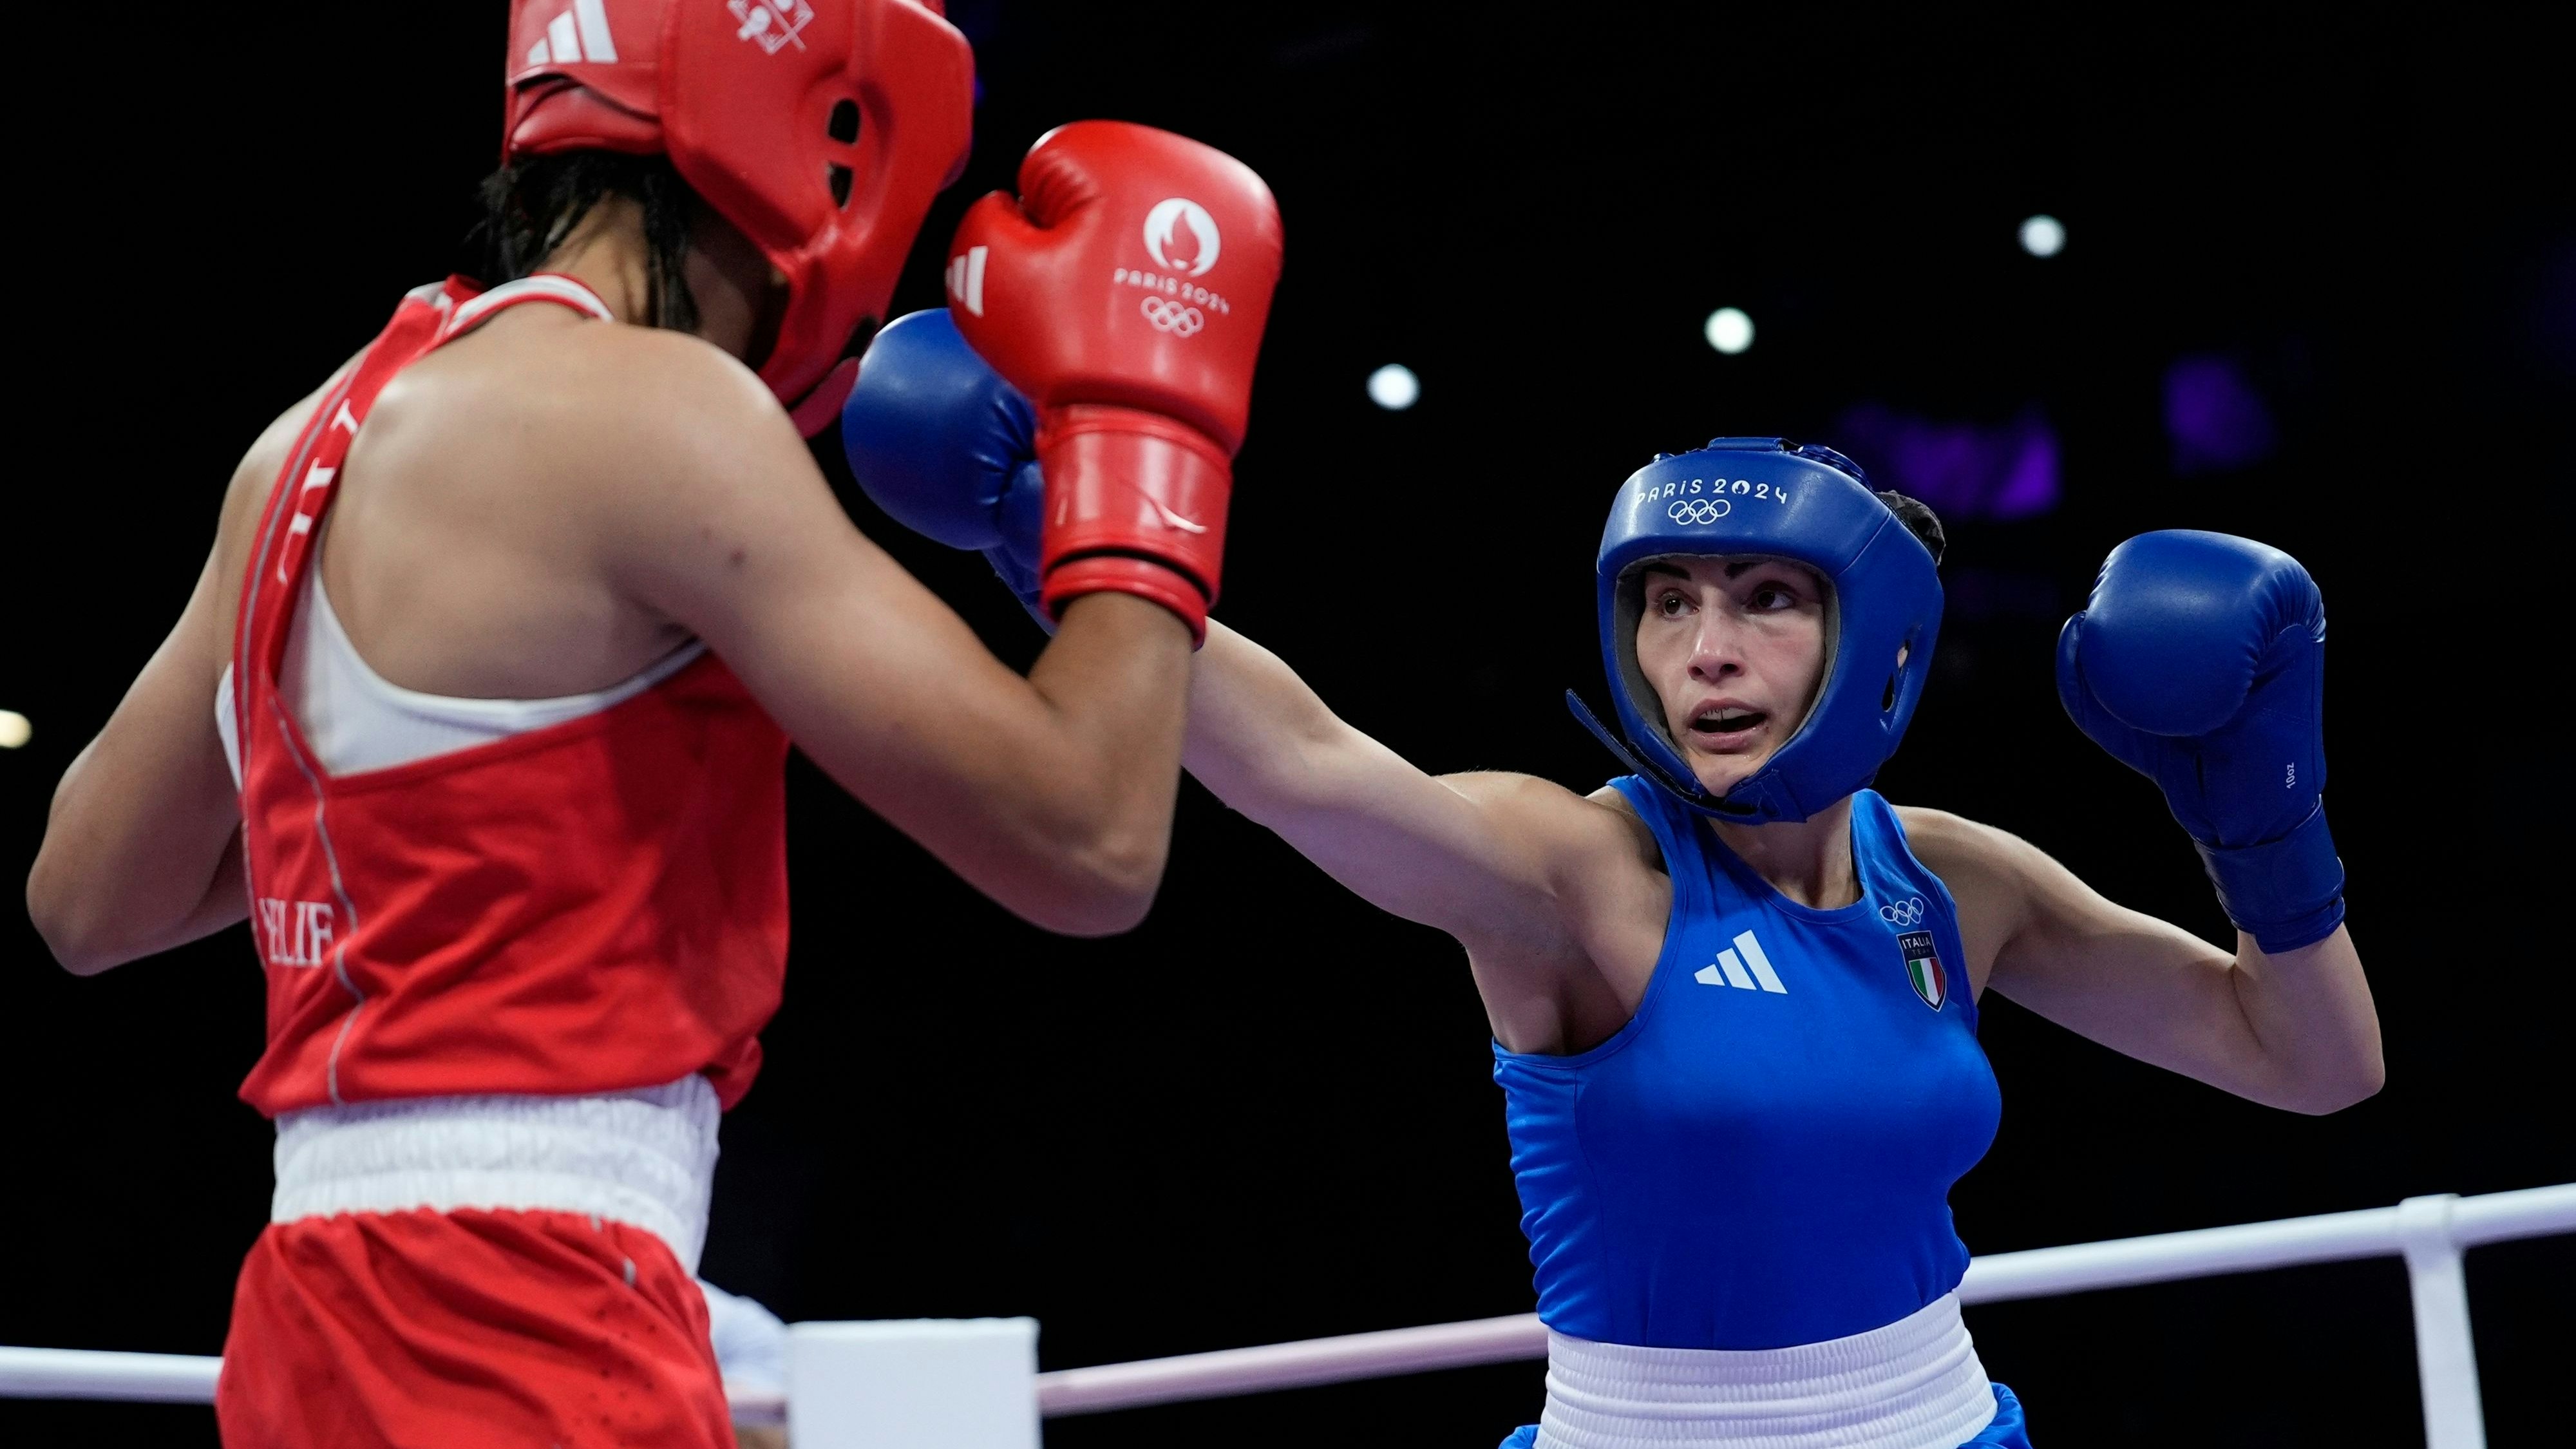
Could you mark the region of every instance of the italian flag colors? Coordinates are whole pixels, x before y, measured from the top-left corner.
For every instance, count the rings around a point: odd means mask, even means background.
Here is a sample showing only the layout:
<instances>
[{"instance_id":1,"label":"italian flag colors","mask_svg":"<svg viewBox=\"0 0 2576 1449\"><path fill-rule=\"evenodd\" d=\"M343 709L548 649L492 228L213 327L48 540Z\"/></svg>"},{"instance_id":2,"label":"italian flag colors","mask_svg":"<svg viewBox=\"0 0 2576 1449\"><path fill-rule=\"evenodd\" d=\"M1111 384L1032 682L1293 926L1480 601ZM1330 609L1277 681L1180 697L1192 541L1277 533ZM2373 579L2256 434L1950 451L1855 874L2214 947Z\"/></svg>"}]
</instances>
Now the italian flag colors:
<instances>
[{"instance_id":1,"label":"italian flag colors","mask_svg":"<svg viewBox=\"0 0 2576 1449\"><path fill-rule=\"evenodd\" d=\"M1917 996L1936 1012L1942 1009L1947 997L1946 973L1936 951L1931 932L1906 932L1899 936L1899 945L1909 982Z\"/></svg>"}]
</instances>

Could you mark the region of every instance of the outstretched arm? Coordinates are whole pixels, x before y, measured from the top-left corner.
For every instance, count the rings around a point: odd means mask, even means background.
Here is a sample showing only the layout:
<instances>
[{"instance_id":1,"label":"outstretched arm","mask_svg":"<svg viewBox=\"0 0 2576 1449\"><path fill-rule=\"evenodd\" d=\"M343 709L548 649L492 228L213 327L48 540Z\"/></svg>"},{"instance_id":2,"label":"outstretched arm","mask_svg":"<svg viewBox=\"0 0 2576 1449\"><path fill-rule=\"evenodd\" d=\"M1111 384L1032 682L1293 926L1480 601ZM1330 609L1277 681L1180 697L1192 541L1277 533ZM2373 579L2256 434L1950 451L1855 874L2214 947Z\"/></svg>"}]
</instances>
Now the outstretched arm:
<instances>
[{"instance_id":1,"label":"outstretched arm","mask_svg":"<svg viewBox=\"0 0 2576 1449\"><path fill-rule=\"evenodd\" d=\"M1493 999L1492 977L1529 958L1555 966L1579 956L1560 910L1571 881L1556 859L1558 832L1608 841L1630 859L1636 846L1621 834L1618 814L1537 780L1502 774L1433 779L1337 719L1284 664L1229 629L1212 625L1192 676L1189 765L1222 799L1283 835L1347 885L1391 911L1450 931L1466 942ZM1043 475L1035 457L1035 411L969 346L948 313L934 310L899 319L876 337L843 417L843 438L857 480L892 517L951 546L982 550L1025 604L1041 615L1047 557L1040 522L1059 515L1056 478Z\"/></svg>"},{"instance_id":2,"label":"outstretched arm","mask_svg":"<svg viewBox=\"0 0 2576 1449\"><path fill-rule=\"evenodd\" d=\"M1214 623L1194 674L1184 764L1227 805L1277 833L1340 882L1385 910L1467 939L1540 940L1562 934L1544 850L1528 829L1496 829L1492 814L1536 814L1544 823L1551 799L1561 813L1587 808L1563 788L1525 776L1480 773L1435 778L1344 721L1279 657L1225 625Z\"/></svg>"},{"instance_id":3,"label":"outstretched arm","mask_svg":"<svg viewBox=\"0 0 2576 1449\"><path fill-rule=\"evenodd\" d=\"M1599 959L1586 935L1584 897L1611 875L1650 895L1658 886L1651 845L1624 811L1522 776L1471 775L1435 780L1335 717L1279 659L1212 623L1192 675L1187 765L1227 803L1273 829L1369 901L1462 939L1506 1043L1553 1040L1552 1029L1520 1030L1510 999L1553 992ZM896 320L875 338L841 421L854 477L892 518L949 546L981 550L1032 612L1048 617L1067 558L1079 564L1095 548L1049 532L1092 507L1080 501L1101 478L1038 461L1039 409L969 346L962 324L988 342L993 327L932 310ZM1208 526L1157 500L1149 516L1129 500L1121 516L1163 520L1162 531L1190 535L1212 597L1214 537ZM1049 375L1001 338L1042 403ZM1659 903L1646 912L1659 942L1663 912ZM1133 539L1106 555L1133 558Z\"/></svg>"},{"instance_id":4,"label":"outstretched arm","mask_svg":"<svg viewBox=\"0 0 2576 1449\"><path fill-rule=\"evenodd\" d=\"M2339 925L2323 940L2271 954L2241 931L2233 957L2173 924L2113 904L2039 849L2009 833L1943 812L1908 807L1899 810L1914 852L1949 885L1957 901L1971 979L2102 1045L2266 1105L2322 1115L2375 1094L2384 1080L2379 1029L2370 990L2348 931Z\"/></svg>"},{"instance_id":5,"label":"outstretched arm","mask_svg":"<svg viewBox=\"0 0 2576 1449\"><path fill-rule=\"evenodd\" d=\"M1466 945L1499 1037L1514 1050L1558 1050L1609 1004L1592 1001L1605 978L1651 970L1669 897L1650 842L1625 811L1528 775L1480 773L1433 777L1342 720L1277 656L1221 624L1212 624L1192 681L1185 766L1227 804L1274 831L1344 885L1389 912L1446 931Z\"/></svg>"}]
</instances>

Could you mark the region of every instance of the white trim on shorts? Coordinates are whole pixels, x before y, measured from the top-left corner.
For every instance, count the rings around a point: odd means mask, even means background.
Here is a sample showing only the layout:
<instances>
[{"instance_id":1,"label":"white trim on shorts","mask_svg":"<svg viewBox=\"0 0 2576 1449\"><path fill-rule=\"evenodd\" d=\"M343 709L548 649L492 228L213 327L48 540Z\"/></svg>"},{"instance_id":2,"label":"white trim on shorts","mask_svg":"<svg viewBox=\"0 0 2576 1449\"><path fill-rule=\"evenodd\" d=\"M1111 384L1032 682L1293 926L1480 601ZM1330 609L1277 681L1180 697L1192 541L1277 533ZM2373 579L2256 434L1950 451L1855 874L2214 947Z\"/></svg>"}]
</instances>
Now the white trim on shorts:
<instances>
[{"instance_id":1,"label":"white trim on shorts","mask_svg":"<svg viewBox=\"0 0 2576 1449\"><path fill-rule=\"evenodd\" d=\"M271 1221L281 1223L344 1213L471 1209L565 1212L612 1220L652 1232L694 1275L705 1236L720 1113L714 1089L701 1074L663 1085L615 1094L557 1097L499 1095L430 1097L311 1108L279 1117Z\"/></svg>"},{"instance_id":2,"label":"white trim on shorts","mask_svg":"<svg viewBox=\"0 0 2576 1449\"><path fill-rule=\"evenodd\" d=\"M1546 1405L1536 1440L1541 1449L1955 1449L1992 1423L1998 1403L1964 1324L1956 1294L1948 1294L1896 1323L1847 1337L1773 1350L1690 1350L1595 1343L1551 1331Z\"/></svg>"}]
</instances>

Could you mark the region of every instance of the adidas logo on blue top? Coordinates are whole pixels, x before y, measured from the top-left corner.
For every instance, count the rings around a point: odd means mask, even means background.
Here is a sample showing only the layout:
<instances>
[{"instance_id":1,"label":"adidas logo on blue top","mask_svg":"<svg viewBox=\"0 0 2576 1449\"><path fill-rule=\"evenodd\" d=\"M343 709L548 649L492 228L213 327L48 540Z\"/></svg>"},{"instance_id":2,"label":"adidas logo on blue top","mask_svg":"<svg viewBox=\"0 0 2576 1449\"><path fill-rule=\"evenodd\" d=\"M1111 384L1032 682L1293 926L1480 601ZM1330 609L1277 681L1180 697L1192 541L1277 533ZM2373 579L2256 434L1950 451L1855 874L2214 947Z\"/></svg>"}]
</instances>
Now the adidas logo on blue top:
<instances>
[{"instance_id":1,"label":"adidas logo on blue top","mask_svg":"<svg viewBox=\"0 0 2576 1449\"><path fill-rule=\"evenodd\" d=\"M1694 979L1702 984L1731 986L1738 989L1760 991L1786 995L1786 988L1753 933L1748 930L1733 937L1732 949L1720 949L1714 963L1694 973Z\"/></svg>"}]
</instances>

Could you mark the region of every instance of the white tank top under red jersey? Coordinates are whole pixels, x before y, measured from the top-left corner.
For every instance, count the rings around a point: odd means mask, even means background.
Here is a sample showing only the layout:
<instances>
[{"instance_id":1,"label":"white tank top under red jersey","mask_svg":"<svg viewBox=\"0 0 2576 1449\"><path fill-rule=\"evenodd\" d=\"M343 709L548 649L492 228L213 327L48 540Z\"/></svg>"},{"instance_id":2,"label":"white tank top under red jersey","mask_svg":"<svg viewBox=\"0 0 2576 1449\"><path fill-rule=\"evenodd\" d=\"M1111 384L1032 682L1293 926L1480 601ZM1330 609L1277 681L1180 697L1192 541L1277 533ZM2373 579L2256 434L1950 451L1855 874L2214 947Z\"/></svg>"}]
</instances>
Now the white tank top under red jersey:
<instances>
[{"instance_id":1,"label":"white tank top under red jersey","mask_svg":"<svg viewBox=\"0 0 2576 1449\"><path fill-rule=\"evenodd\" d=\"M351 441L382 388L399 369L506 307L540 302L605 316L596 298L568 279L537 277L486 293L458 280L416 291L306 423L265 507L246 574L231 677L253 924L268 983L268 1045L240 1094L265 1114L409 1099L486 1099L435 1107L448 1116L524 1115L516 1099L594 1097L589 1114L640 1111L676 1091L729 1107L750 1085L761 1055L756 1034L780 1002L787 934L782 733L717 658L705 654L641 691L570 720L384 768L334 775L309 741L279 678L318 532Z\"/></svg>"}]
</instances>

